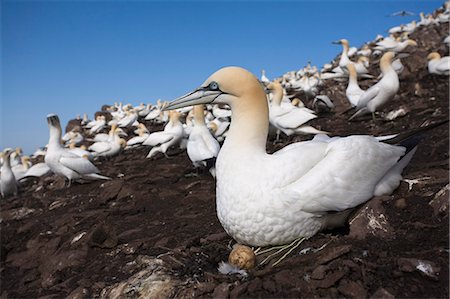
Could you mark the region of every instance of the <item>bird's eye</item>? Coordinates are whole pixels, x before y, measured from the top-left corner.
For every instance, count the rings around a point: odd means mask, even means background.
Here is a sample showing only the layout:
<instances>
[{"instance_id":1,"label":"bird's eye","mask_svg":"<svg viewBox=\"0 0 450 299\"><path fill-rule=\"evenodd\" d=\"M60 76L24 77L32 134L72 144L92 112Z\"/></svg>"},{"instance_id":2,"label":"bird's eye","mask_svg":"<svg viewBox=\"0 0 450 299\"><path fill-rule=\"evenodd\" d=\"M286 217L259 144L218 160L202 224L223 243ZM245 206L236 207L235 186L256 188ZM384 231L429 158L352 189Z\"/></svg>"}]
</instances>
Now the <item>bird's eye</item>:
<instances>
[{"instance_id":1,"label":"bird's eye","mask_svg":"<svg viewBox=\"0 0 450 299\"><path fill-rule=\"evenodd\" d=\"M219 86L217 82L213 81L209 84L209 89L215 91L215 90L219 90Z\"/></svg>"}]
</instances>

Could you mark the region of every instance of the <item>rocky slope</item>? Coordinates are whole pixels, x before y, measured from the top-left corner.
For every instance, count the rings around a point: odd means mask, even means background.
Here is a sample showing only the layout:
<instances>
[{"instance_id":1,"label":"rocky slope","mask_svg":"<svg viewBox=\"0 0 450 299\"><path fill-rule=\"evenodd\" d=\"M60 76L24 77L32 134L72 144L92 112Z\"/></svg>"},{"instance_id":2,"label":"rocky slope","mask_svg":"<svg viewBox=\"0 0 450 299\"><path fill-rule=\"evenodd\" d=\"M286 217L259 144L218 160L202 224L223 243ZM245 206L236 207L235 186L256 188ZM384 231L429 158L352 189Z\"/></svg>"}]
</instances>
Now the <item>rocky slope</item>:
<instances>
[{"instance_id":1,"label":"rocky slope","mask_svg":"<svg viewBox=\"0 0 450 299\"><path fill-rule=\"evenodd\" d=\"M223 230L216 216L214 181L207 171L196 176L189 176L193 169L185 151L171 149L169 160L160 154L153 159L145 159L148 150L141 148L126 151L117 157L96 162L102 173L114 179L108 182L98 181L86 184L74 184L67 189L62 180L54 176L26 183L17 197L1 201L1 262L0 266L2 298L44 298L203 297L339 297L363 298L424 297L447 298L449 281L448 174L449 132L447 124L426 133L413 159L404 172L404 180L392 196L374 198L355 211L348 226L339 230L321 233L304 242L276 267L266 264L249 271L247 276L221 274L216 270L220 261L226 261L233 241ZM379 135L396 133L448 118L449 100L449 78L429 75L426 66L426 56L432 49L448 56L448 49L441 42L448 33L448 25L419 28L411 37L420 43L403 62L406 68L400 79L400 92L382 111L386 113L402 106L408 111L406 115L391 121L365 119L353 122L347 122L345 94L346 82L328 81L321 91L335 101L336 110L313 121L314 126L331 131L334 135L367 134ZM267 143L268 151L274 151L290 143L308 137L290 137L275 145ZM374 76L379 74L377 61L372 61L370 71ZM372 85L373 79L361 82L363 88Z\"/></svg>"}]
</instances>

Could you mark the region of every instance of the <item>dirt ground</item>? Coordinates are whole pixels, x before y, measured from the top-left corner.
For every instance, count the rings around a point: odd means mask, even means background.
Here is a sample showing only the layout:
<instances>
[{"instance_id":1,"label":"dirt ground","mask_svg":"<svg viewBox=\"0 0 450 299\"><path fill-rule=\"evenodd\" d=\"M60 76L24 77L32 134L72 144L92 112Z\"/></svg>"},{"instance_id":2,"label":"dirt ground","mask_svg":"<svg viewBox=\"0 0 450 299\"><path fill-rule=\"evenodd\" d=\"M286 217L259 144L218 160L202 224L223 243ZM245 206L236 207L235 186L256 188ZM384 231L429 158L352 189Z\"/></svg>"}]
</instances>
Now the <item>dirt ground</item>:
<instances>
[{"instance_id":1,"label":"dirt ground","mask_svg":"<svg viewBox=\"0 0 450 299\"><path fill-rule=\"evenodd\" d=\"M426 133L413 159L404 172L405 180L391 196L374 198L355 211L348 226L338 230L320 233L304 242L277 266L260 265L246 275L222 275L217 270L219 262L227 260L230 248L235 242L224 231L217 219L215 209L215 181L207 172L190 177L193 168L185 151L171 149L168 160L162 154L152 159L144 159L149 149L139 148L126 151L115 158L95 162L102 174L112 177L111 181L98 181L64 187L64 181L53 175L25 184L17 197L1 201L1 298L63 298L210 297L220 298L233 297L278 297L421 298L449 298L449 201L449 174L448 170L449 136L448 123ZM448 56L448 50L441 41L448 33L448 25L421 28L410 36L420 44L403 61L406 70L400 77L400 92L375 118L349 122L345 97L346 82L328 81L319 93L329 95L336 105L335 111L323 114L311 124L340 136L355 134L387 135L415 128L425 123L448 119L449 103L449 78L429 75L426 66L426 55L432 49ZM266 145L271 152L292 142L311 138L306 136L283 137L282 143L274 145L270 139ZM409 112L405 115L392 121L383 120L384 114L401 106ZM369 71L377 77L379 70L376 60ZM375 80L361 81L361 88L369 87ZM151 130L161 129L152 125Z\"/></svg>"}]
</instances>

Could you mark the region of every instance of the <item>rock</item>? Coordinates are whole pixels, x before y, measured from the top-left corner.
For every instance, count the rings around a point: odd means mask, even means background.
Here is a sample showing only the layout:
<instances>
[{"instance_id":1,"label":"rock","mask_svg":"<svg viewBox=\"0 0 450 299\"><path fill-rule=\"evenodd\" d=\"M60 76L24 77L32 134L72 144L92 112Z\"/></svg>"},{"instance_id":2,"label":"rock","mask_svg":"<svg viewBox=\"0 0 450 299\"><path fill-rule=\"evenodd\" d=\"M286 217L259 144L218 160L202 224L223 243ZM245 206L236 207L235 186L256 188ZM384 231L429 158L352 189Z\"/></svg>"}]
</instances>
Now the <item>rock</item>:
<instances>
[{"instance_id":1,"label":"rock","mask_svg":"<svg viewBox=\"0 0 450 299\"><path fill-rule=\"evenodd\" d=\"M333 247L329 248L320 255L317 260L317 264L322 265L320 264L325 264L347 253L351 251L352 245L340 245L342 246Z\"/></svg>"},{"instance_id":2,"label":"rock","mask_svg":"<svg viewBox=\"0 0 450 299\"><path fill-rule=\"evenodd\" d=\"M19 207L21 208L12 209L2 213L2 221L16 220L20 220L25 218L35 212L35 209L33 209L25 207Z\"/></svg>"},{"instance_id":3,"label":"rock","mask_svg":"<svg viewBox=\"0 0 450 299\"><path fill-rule=\"evenodd\" d=\"M104 183L101 185L102 191L99 195L98 200L102 202L103 203L105 203L116 198L122 188L123 184L123 182L119 180L112 180L114 181L109 181Z\"/></svg>"},{"instance_id":4,"label":"rock","mask_svg":"<svg viewBox=\"0 0 450 299\"><path fill-rule=\"evenodd\" d=\"M324 265L320 265L314 269L310 276L310 278L320 280L324 278L327 270L329 269L329 267Z\"/></svg>"},{"instance_id":5,"label":"rock","mask_svg":"<svg viewBox=\"0 0 450 299\"><path fill-rule=\"evenodd\" d=\"M405 209L407 207L406 200L405 198L401 198L397 200L396 200L395 204L394 204L396 208L401 209Z\"/></svg>"},{"instance_id":6,"label":"rock","mask_svg":"<svg viewBox=\"0 0 450 299\"><path fill-rule=\"evenodd\" d=\"M433 199L429 202L429 204L433 209L433 214L434 216L441 215L448 215L449 207L449 192L450 184L448 184L445 186L439 191L435 194Z\"/></svg>"},{"instance_id":7,"label":"rock","mask_svg":"<svg viewBox=\"0 0 450 299\"><path fill-rule=\"evenodd\" d=\"M381 197L376 197L364 204L355 214L349 222L350 226L350 231L349 236L353 238L360 239L364 239L368 236L374 236L382 238L390 238L394 236L394 231L388 221L385 210L382 203L385 198Z\"/></svg>"},{"instance_id":8,"label":"rock","mask_svg":"<svg viewBox=\"0 0 450 299\"><path fill-rule=\"evenodd\" d=\"M228 298L229 296L229 290L230 286L229 284L224 282L224 283L219 284L217 287L216 286L212 295L213 298L219 298L217 299Z\"/></svg>"},{"instance_id":9,"label":"rock","mask_svg":"<svg viewBox=\"0 0 450 299\"><path fill-rule=\"evenodd\" d=\"M271 293L275 293L277 289L275 284L274 281L269 278L267 278L263 280L262 284L262 288Z\"/></svg>"},{"instance_id":10,"label":"rock","mask_svg":"<svg viewBox=\"0 0 450 299\"><path fill-rule=\"evenodd\" d=\"M249 285L249 283L247 282L239 285L234 288L233 289L230 293L230 298L238 298L240 297L246 292ZM253 292L251 291L249 290L249 292Z\"/></svg>"},{"instance_id":11,"label":"rock","mask_svg":"<svg viewBox=\"0 0 450 299\"><path fill-rule=\"evenodd\" d=\"M95 227L94 227L92 231L88 234L89 245L94 247L107 248L111 248L115 247L118 243L118 239L115 230L112 226L103 225L99 225Z\"/></svg>"},{"instance_id":12,"label":"rock","mask_svg":"<svg viewBox=\"0 0 450 299\"><path fill-rule=\"evenodd\" d=\"M339 281L348 271L342 270L338 270L324 277L324 279L311 281L314 287L317 288L322 288L324 289L329 288Z\"/></svg>"},{"instance_id":13,"label":"rock","mask_svg":"<svg viewBox=\"0 0 450 299\"><path fill-rule=\"evenodd\" d=\"M369 298L374 299L393 299L396 297L393 295L385 289L384 288L380 288Z\"/></svg>"},{"instance_id":14,"label":"rock","mask_svg":"<svg viewBox=\"0 0 450 299\"><path fill-rule=\"evenodd\" d=\"M440 267L437 267L435 263L426 260L422 260L413 258L399 258L397 262L400 270L404 272L412 272L417 271L423 275L434 280L438 280L439 270L440 272Z\"/></svg>"},{"instance_id":15,"label":"rock","mask_svg":"<svg viewBox=\"0 0 450 299\"><path fill-rule=\"evenodd\" d=\"M67 299L80 299L89 298L93 297L90 294L88 289L80 286L71 292L66 298Z\"/></svg>"},{"instance_id":16,"label":"rock","mask_svg":"<svg viewBox=\"0 0 450 299\"><path fill-rule=\"evenodd\" d=\"M127 280L102 289L100 294L100 298L116 299L123 298L165 298L169 297L174 288L179 282L171 276L167 274L166 268L162 260L158 259L152 259L151 264L145 269L132 276Z\"/></svg>"},{"instance_id":17,"label":"rock","mask_svg":"<svg viewBox=\"0 0 450 299\"><path fill-rule=\"evenodd\" d=\"M367 292L359 282L352 281L345 279L341 280L338 287L338 291L348 298L366 298L367 296Z\"/></svg>"},{"instance_id":18,"label":"rock","mask_svg":"<svg viewBox=\"0 0 450 299\"><path fill-rule=\"evenodd\" d=\"M253 294L254 293L259 291L262 287L262 280L260 278L256 278L249 282L249 283L247 288L249 293Z\"/></svg>"},{"instance_id":19,"label":"rock","mask_svg":"<svg viewBox=\"0 0 450 299\"><path fill-rule=\"evenodd\" d=\"M200 243L203 244L210 242L219 241L227 238L228 236L229 235L225 232L219 232L221 233L217 233L209 235L205 238L200 239Z\"/></svg>"}]
</instances>

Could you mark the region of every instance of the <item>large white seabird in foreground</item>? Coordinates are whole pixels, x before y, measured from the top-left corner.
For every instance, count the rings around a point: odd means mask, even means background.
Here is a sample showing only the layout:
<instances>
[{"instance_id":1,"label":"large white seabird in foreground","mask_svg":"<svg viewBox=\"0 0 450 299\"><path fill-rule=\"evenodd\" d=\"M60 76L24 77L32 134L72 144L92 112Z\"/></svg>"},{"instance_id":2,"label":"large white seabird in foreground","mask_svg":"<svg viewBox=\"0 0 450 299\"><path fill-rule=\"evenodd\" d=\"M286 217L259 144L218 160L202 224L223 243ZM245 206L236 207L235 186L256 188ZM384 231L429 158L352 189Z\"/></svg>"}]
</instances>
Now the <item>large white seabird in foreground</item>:
<instances>
[{"instance_id":1,"label":"large white seabird in foreground","mask_svg":"<svg viewBox=\"0 0 450 299\"><path fill-rule=\"evenodd\" d=\"M272 154L266 154L266 143L269 125L269 112L264 89L256 77L246 70L238 67L226 67L213 74L196 90L169 103L165 109L174 109L192 105L215 103L229 104L232 111L232 119L230 129L216 162L217 188L216 192L218 217L225 230L238 242L255 246L285 244L301 237L309 238L324 228L345 224L349 210L377 195L391 194L399 185L403 168L408 164L416 148L414 143L410 146L397 146L384 143L371 136L353 136L329 139L323 138L291 144Z\"/></svg>"},{"instance_id":2,"label":"large white seabird in foreground","mask_svg":"<svg viewBox=\"0 0 450 299\"><path fill-rule=\"evenodd\" d=\"M54 114L49 114L47 117L50 133L47 151L45 157L45 162L54 173L69 180L69 186L72 180L84 179L88 180L105 179L111 179L101 175L100 176L98 168L86 158L81 157L69 151L69 150L61 146L61 125L58 116Z\"/></svg>"}]
</instances>

